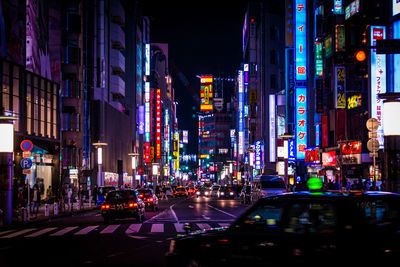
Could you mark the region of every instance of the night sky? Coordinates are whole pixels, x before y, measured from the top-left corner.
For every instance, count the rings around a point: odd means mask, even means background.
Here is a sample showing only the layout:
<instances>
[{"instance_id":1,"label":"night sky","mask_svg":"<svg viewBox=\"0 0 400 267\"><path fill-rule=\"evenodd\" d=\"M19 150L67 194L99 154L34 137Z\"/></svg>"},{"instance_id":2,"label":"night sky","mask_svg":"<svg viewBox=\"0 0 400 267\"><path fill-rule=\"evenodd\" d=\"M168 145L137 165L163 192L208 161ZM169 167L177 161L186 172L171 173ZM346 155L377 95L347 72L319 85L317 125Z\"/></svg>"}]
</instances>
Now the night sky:
<instances>
[{"instance_id":1,"label":"night sky","mask_svg":"<svg viewBox=\"0 0 400 267\"><path fill-rule=\"evenodd\" d=\"M209 74L222 77L233 77L240 65L242 58L242 31L247 1L225 3L218 1L189 1L178 3L170 1L143 1L144 15L150 17L150 38L152 43L169 43L169 70L174 80L174 84L176 99L179 103L177 112L179 128L183 130L189 130L189 138L188 153L197 153L198 132L197 123L197 118L192 116L199 110L199 104L194 100L193 91L199 98L200 84L196 75L203 74ZM181 72L184 76L183 80L177 76L177 72Z\"/></svg>"}]
</instances>

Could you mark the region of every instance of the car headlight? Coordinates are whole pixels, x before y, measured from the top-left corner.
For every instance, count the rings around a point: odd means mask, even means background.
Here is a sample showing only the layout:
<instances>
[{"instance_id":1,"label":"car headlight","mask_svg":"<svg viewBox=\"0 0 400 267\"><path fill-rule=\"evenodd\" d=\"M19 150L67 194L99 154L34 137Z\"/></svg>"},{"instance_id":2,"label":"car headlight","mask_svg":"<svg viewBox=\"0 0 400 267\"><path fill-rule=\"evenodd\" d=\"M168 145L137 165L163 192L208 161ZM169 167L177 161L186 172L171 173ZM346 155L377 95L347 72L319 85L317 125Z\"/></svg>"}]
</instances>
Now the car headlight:
<instances>
[{"instance_id":1,"label":"car headlight","mask_svg":"<svg viewBox=\"0 0 400 267\"><path fill-rule=\"evenodd\" d=\"M202 194L198 191L198 192L195 193L198 195Z\"/></svg>"},{"instance_id":2,"label":"car headlight","mask_svg":"<svg viewBox=\"0 0 400 267\"><path fill-rule=\"evenodd\" d=\"M222 195L224 195L224 192L219 193Z\"/></svg>"},{"instance_id":3,"label":"car headlight","mask_svg":"<svg viewBox=\"0 0 400 267\"><path fill-rule=\"evenodd\" d=\"M231 192L230 191L230 195L233 195L235 193Z\"/></svg>"},{"instance_id":4,"label":"car headlight","mask_svg":"<svg viewBox=\"0 0 400 267\"><path fill-rule=\"evenodd\" d=\"M208 195L208 192L205 192L205 195Z\"/></svg>"}]
</instances>

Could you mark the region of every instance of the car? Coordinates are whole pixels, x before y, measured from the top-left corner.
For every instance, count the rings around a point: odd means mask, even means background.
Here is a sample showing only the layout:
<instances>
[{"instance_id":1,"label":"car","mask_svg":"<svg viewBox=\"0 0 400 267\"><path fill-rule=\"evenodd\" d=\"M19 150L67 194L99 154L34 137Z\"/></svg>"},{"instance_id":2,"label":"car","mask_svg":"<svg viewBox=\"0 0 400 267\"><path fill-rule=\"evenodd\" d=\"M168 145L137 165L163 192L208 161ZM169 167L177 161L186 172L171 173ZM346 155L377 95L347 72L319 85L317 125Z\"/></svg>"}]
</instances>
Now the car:
<instances>
[{"instance_id":1,"label":"car","mask_svg":"<svg viewBox=\"0 0 400 267\"><path fill-rule=\"evenodd\" d=\"M106 186L102 186L98 187L97 192L97 203L96 203L98 208L100 208L102 204L105 200L107 196L108 192L117 190L120 189L116 186L113 186L110 185Z\"/></svg>"},{"instance_id":2,"label":"car","mask_svg":"<svg viewBox=\"0 0 400 267\"><path fill-rule=\"evenodd\" d=\"M218 198L223 199L233 199L235 198L235 194L233 189L231 187L223 186L221 187L220 188L218 194Z\"/></svg>"},{"instance_id":3,"label":"car","mask_svg":"<svg viewBox=\"0 0 400 267\"><path fill-rule=\"evenodd\" d=\"M175 189L174 194L174 196L177 197L188 197L188 193L185 187L181 186L179 186Z\"/></svg>"},{"instance_id":4,"label":"car","mask_svg":"<svg viewBox=\"0 0 400 267\"><path fill-rule=\"evenodd\" d=\"M188 186L187 189L188 194L191 195L195 194L197 190L196 189L194 186Z\"/></svg>"},{"instance_id":5,"label":"car","mask_svg":"<svg viewBox=\"0 0 400 267\"><path fill-rule=\"evenodd\" d=\"M339 266L344 264L348 266L383 266L394 262L400 258L400 194L381 192L368 192L353 194L349 194L326 192L291 192L283 194L267 197L261 199L248 209L228 228L216 228L188 233L171 241L169 250L167 254L167 266L291 266L305 264L315 266Z\"/></svg>"},{"instance_id":6,"label":"car","mask_svg":"<svg viewBox=\"0 0 400 267\"><path fill-rule=\"evenodd\" d=\"M259 194L261 194L260 197L262 197L280 194L284 193L287 191L285 182L279 177L271 175L261 175L263 176L256 177L253 182L253 187L259 189Z\"/></svg>"},{"instance_id":7,"label":"car","mask_svg":"<svg viewBox=\"0 0 400 267\"><path fill-rule=\"evenodd\" d=\"M205 187L199 187L196 192L196 196L198 197L205 196L205 192L208 191ZM208 196L208 193L207 194Z\"/></svg>"},{"instance_id":8,"label":"car","mask_svg":"<svg viewBox=\"0 0 400 267\"><path fill-rule=\"evenodd\" d=\"M213 185L210 191L210 197L215 198L219 197L218 196L219 189L222 187L219 185Z\"/></svg>"},{"instance_id":9,"label":"car","mask_svg":"<svg viewBox=\"0 0 400 267\"><path fill-rule=\"evenodd\" d=\"M146 207L150 207L151 208L155 211L159 210L159 200L157 196L154 193L152 189L138 189L139 198L145 203Z\"/></svg>"},{"instance_id":10,"label":"car","mask_svg":"<svg viewBox=\"0 0 400 267\"><path fill-rule=\"evenodd\" d=\"M138 194L135 190L129 189L120 190L110 191L107 195L106 199L101 206L101 214L103 218L105 223L108 223L112 220L120 218L127 218L134 217L139 222L145 221L145 203L139 198Z\"/></svg>"}]
</instances>

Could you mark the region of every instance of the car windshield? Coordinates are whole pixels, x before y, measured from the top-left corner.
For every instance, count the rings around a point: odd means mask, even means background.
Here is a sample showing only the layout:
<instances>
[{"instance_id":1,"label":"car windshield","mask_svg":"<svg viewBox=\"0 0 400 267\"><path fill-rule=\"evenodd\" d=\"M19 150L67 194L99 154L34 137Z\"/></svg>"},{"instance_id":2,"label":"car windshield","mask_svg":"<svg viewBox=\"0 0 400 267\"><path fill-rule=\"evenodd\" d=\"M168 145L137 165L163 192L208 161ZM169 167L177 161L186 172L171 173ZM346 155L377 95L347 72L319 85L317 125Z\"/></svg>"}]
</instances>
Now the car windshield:
<instances>
[{"instance_id":1,"label":"car windshield","mask_svg":"<svg viewBox=\"0 0 400 267\"><path fill-rule=\"evenodd\" d=\"M272 188L281 189L285 189L285 185L282 179L276 178L278 179L273 179L269 180L261 181L261 187L264 188Z\"/></svg>"},{"instance_id":2,"label":"car windshield","mask_svg":"<svg viewBox=\"0 0 400 267\"><path fill-rule=\"evenodd\" d=\"M99 194L102 195L108 194L110 191L116 190L116 188L114 187L99 187Z\"/></svg>"},{"instance_id":3,"label":"car windshield","mask_svg":"<svg viewBox=\"0 0 400 267\"><path fill-rule=\"evenodd\" d=\"M112 191L107 194L107 201L127 201L131 200L136 201L136 195L134 191L129 190L126 190L122 191Z\"/></svg>"}]
</instances>

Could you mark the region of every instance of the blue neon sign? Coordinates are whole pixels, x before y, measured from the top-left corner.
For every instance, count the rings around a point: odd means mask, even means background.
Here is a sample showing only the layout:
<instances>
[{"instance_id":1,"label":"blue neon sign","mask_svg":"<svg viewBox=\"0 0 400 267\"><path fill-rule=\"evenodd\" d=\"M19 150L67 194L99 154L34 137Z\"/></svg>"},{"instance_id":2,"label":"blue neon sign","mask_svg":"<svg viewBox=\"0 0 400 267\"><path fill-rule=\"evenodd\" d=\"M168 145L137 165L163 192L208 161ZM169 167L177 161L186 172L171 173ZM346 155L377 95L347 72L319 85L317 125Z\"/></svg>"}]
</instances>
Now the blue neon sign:
<instances>
[{"instance_id":1,"label":"blue neon sign","mask_svg":"<svg viewBox=\"0 0 400 267\"><path fill-rule=\"evenodd\" d=\"M306 14L307 16L306 7L306 0L295 0L295 72L296 80L301 81L307 81L307 41L306 43L307 35L307 31Z\"/></svg>"},{"instance_id":2,"label":"blue neon sign","mask_svg":"<svg viewBox=\"0 0 400 267\"><path fill-rule=\"evenodd\" d=\"M307 146L307 104L308 100L307 95L307 87L296 87L296 116L296 159L305 159L305 149Z\"/></svg>"}]
</instances>

